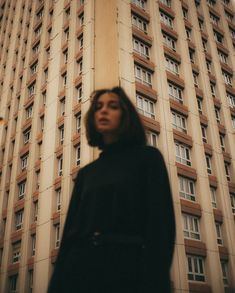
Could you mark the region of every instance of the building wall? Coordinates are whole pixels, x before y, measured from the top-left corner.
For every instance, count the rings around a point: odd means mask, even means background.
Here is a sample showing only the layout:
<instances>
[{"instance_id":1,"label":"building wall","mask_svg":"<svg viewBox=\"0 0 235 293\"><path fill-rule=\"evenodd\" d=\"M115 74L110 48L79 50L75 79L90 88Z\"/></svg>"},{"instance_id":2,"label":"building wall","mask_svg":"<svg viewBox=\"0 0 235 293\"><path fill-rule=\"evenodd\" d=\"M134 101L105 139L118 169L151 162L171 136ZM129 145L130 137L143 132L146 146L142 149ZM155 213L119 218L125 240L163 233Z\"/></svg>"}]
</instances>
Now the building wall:
<instances>
[{"instance_id":1,"label":"building wall","mask_svg":"<svg viewBox=\"0 0 235 293\"><path fill-rule=\"evenodd\" d=\"M177 228L174 257L171 274L173 292L227 292L235 288L235 235L234 231L235 209L235 142L234 138L235 124L235 89L233 72L235 67L234 51L235 45L234 1L212 1L187 0L161 1L95 0L75 1L61 0L57 1L1 0L0 5L0 114L5 122L0 127L0 292L9 292L9 286L14 287L15 279L18 292L46 292L47 286L57 254L74 180L79 169L98 156L98 150L88 147L85 135L84 117L90 103L90 94L95 89L120 85L125 89L138 110L152 144L156 142L166 161L172 188ZM200 266L199 273L190 271L189 263L192 259ZM180 188L179 177L189 185L191 191ZM221 238L216 233L215 221L221 232ZM212 202L211 187L215 193L216 200ZM223 278L220 261L226 270ZM194 230L186 229L190 222ZM22 165L27 156L27 167ZM36 238L35 250L31 247ZM81 125L76 126L81 115ZM229 173L225 175L225 163ZM207 166L206 155L211 166ZM173 126L173 114L176 120ZM30 130L30 139L26 136ZM60 169L61 158L63 163Z\"/></svg>"}]
</instances>

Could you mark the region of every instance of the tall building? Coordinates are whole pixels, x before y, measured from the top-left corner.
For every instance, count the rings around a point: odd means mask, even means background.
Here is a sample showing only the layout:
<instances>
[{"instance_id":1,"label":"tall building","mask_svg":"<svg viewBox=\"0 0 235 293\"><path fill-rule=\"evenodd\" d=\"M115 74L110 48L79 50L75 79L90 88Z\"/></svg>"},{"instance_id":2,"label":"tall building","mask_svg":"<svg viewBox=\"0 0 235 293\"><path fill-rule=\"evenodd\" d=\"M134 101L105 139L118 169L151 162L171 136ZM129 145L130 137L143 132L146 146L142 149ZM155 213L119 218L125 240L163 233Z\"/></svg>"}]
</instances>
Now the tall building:
<instances>
[{"instance_id":1,"label":"tall building","mask_svg":"<svg viewBox=\"0 0 235 293\"><path fill-rule=\"evenodd\" d=\"M95 159L99 152L87 146L83 118L90 104L90 94L94 89L121 85L132 99L143 121L150 144L159 148L164 156L169 173L172 188L177 228L174 258L171 272L172 292L234 292L235 288L235 62L235 39L234 0L83 0L0 0L0 116L4 118L0 125L0 292L26 292L45 293L57 254L74 180L80 167Z\"/></svg>"}]
</instances>

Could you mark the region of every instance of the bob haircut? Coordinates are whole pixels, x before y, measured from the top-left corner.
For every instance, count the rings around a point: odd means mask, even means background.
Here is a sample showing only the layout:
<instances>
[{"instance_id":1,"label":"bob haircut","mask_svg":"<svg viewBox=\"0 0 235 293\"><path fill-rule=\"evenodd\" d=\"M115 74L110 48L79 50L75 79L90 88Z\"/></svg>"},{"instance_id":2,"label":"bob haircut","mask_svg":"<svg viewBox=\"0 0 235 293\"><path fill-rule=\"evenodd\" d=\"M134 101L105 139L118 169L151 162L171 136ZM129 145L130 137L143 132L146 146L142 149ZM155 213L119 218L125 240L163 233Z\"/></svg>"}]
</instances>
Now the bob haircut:
<instances>
[{"instance_id":1,"label":"bob haircut","mask_svg":"<svg viewBox=\"0 0 235 293\"><path fill-rule=\"evenodd\" d=\"M118 130L119 142L129 145L146 145L146 137L143 125L137 112L134 106L126 94L124 90L120 87L115 87L111 89L103 89L94 91L91 96L92 100L90 107L86 115L85 120L86 134L89 146L96 146L100 149L104 149L105 145L101 134L96 131L95 124L94 115L96 111L96 107L100 96L106 93L111 93L117 95L119 98L120 105L122 112L122 116L120 126Z\"/></svg>"}]
</instances>

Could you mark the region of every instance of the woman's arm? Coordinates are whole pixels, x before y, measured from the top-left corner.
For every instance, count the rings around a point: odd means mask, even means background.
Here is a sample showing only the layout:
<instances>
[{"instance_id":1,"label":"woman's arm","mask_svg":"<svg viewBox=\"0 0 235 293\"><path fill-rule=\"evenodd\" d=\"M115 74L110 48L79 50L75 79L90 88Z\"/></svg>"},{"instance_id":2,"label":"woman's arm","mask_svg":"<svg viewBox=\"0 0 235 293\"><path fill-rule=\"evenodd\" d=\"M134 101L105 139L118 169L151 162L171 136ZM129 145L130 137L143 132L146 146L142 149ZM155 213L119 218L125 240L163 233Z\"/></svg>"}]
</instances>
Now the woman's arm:
<instances>
[{"instance_id":1,"label":"woman's arm","mask_svg":"<svg viewBox=\"0 0 235 293\"><path fill-rule=\"evenodd\" d=\"M147 176L147 205L145 237L144 260L144 292L147 293L153 292L166 293L170 293L170 284L169 273L173 255L175 235L175 222L172 198L167 171L164 160L160 152L156 149L150 148L149 166Z\"/></svg>"}]
</instances>

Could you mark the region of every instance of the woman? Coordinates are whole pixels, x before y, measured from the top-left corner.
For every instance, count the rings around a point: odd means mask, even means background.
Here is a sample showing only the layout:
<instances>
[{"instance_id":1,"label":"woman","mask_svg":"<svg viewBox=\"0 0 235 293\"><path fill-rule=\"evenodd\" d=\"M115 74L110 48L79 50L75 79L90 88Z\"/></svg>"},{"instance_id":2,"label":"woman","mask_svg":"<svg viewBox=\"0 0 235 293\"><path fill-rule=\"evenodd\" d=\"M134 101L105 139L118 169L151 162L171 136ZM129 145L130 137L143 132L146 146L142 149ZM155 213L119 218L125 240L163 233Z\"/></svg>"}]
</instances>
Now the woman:
<instances>
[{"instance_id":1,"label":"woman","mask_svg":"<svg viewBox=\"0 0 235 293\"><path fill-rule=\"evenodd\" d=\"M175 229L173 206L168 177L163 158L159 151L152 147L146 146L146 139L143 127L135 109L122 88L116 87L110 90L106 89L95 91L91 105L86 117L86 131L89 145L99 147L102 151L98 159L82 168L77 176L65 224L61 245L54 272L49 287L49 293L68 292L91 293L95 292L110 293L148 293L152 292L165 293L170 292L170 285L169 272L173 253Z\"/></svg>"}]
</instances>

